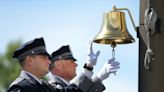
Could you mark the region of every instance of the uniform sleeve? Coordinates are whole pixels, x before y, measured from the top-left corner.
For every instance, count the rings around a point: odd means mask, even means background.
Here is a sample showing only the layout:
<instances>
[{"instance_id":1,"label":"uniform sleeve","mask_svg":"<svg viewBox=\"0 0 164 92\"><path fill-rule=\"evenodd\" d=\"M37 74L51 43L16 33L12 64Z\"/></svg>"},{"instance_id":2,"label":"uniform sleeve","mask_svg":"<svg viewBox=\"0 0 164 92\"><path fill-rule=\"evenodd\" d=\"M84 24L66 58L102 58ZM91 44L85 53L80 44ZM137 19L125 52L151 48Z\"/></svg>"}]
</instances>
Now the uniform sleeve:
<instances>
[{"instance_id":1,"label":"uniform sleeve","mask_svg":"<svg viewBox=\"0 0 164 92\"><path fill-rule=\"evenodd\" d=\"M92 80L85 76L84 74L81 74L77 76L71 81L71 84L74 84L80 88L83 92L87 92L87 91L93 84Z\"/></svg>"},{"instance_id":2,"label":"uniform sleeve","mask_svg":"<svg viewBox=\"0 0 164 92\"><path fill-rule=\"evenodd\" d=\"M76 84L76 86L77 86L84 92L101 92L105 90L105 87L100 79L97 77L92 78L92 80L85 76L85 75L82 74L78 76L73 80L75 81L70 82Z\"/></svg>"},{"instance_id":3,"label":"uniform sleeve","mask_svg":"<svg viewBox=\"0 0 164 92\"><path fill-rule=\"evenodd\" d=\"M95 77L92 79L93 83L93 84L87 92L103 92L105 89L105 87L102 82L98 77Z\"/></svg>"}]
</instances>

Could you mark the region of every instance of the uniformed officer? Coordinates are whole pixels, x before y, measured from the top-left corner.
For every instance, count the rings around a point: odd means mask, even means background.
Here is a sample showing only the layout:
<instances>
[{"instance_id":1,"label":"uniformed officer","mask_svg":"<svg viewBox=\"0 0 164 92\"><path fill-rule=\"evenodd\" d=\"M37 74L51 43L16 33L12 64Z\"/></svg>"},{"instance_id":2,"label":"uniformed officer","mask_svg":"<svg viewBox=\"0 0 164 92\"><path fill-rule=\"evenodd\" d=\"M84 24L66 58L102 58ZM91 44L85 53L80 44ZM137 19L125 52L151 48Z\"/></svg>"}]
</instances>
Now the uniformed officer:
<instances>
[{"instance_id":1,"label":"uniformed officer","mask_svg":"<svg viewBox=\"0 0 164 92\"><path fill-rule=\"evenodd\" d=\"M70 45L65 45L67 46L62 46L61 48L56 51L55 50L52 54L52 56L51 60L53 61L50 65L50 70L53 75L56 75L52 77L54 78L50 78L53 79L49 81L51 82L55 81L57 82L53 82L58 86L56 87L61 88L65 86L70 85L69 82L71 80L76 76L76 71L77 63L75 62L76 60L73 56L73 55L69 46Z\"/></svg>"},{"instance_id":2,"label":"uniformed officer","mask_svg":"<svg viewBox=\"0 0 164 92\"><path fill-rule=\"evenodd\" d=\"M51 63L49 59L48 60L49 55L46 50L45 45L43 38L37 38L24 44L20 47L16 49L13 55L13 58L17 58L22 69L20 76L14 81L13 82L9 87L8 92L50 92L51 89L49 89L44 86L42 86L42 82L41 78L46 74L47 74L49 70L48 68L50 63Z\"/></svg>"},{"instance_id":3,"label":"uniformed officer","mask_svg":"<svg viewBox=\"0 0 164 92\"><path fill-rule=\"evenodd\" d=\"M27 42L17 49L15 51L13 55L13 58L17 58L22 69L20 76L14 81L13 81L9 87L7 92L81 92L81 90L74 85L69 85L71 86L61 89L53 88L52 86L45 82L41 80L42 77L49 72L49 64L51 63L49 59L49 54L47 53L45 45L44 40L43 38L37 38L31 41Z\"/></svg>"},{"instance_id":4,"label":"uniformed officer","mask_svg":"<svg viewBox=\"0 0 164 92\"><path fill-rule=\"evenodd\" d=\"M93 74L92 69L93 71L93 66L95 66L97 61L97 59L99 55L100 51L98 51L95 53L93 52L92 47L92 43L90 43L89 46L89 52L87 56L87 60L85 63L83 71L80 75L77 76L76 75L76 69L77 65L75 61L77 60L74 58L69 45L63 46L57 50L52 53L51 56L52 56L51 59L52 62L50 66L50 72L52 73L53 77L51 77L50 81L49 81L52 86L55 85L57 85L54 87L57 87L61 89L70 85L71 84L70 81L71 80L76 76L76 78L71 82L75 84L79 87L79 88L85 92L101 92L106 89L105 88L101 81L107 78L109 74L107 72L103 72L106 71L106 70L102 70L102 71L98 73L101 77L106 77L101 80L102 79L98 77L94 77L92 80L91 77ZM111 66L111 67L107 69L107 70L111 72L112 70L116 72L116 71L118 68L119 63L114 61L112 58L112 62L116 63L114 64L105 64L104 68L106 69L107 66ZM112 68L114 69L111 69Z\"/></svg>"}]
</instances>

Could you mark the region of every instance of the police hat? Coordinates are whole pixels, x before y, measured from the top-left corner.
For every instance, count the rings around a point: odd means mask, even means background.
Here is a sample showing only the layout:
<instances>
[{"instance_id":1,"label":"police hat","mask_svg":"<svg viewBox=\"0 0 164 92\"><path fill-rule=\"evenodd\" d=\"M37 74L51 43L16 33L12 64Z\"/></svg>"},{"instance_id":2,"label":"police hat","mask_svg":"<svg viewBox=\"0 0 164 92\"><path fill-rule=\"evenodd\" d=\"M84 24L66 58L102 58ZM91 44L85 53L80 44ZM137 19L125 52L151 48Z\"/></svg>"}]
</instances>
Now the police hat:
<instances>
[{"instance_id":1,"label":"police hat","mask_svg":"<svg viewBox=\"0 0 164 92\"><path fill-rule=\"evenodd\" d=\"M45 43L44 44L44 40L41 36L41 38L37 38L33 40L27 42L23 44L23 45L16 49L14 53L13 54L13 58L16 58L20 61L26 57L28 55L39 55L37 54L41 55L39 54L44 55L50 57L50 56L46 50Z\"/></svg>"},{"instance_id":2,"label":"police hat","mask_svg":"<svg viewBox=\"0 0 164 92\"><path fill-rule=\"evenodd\" d=\"M77 60L74 58L69 46L70 45L65 45L67 46L63 46L56 51L51 54L51 61L62 60L60 59L66 60L71 59L75 61Z\"/></svg>"}]
</instances>

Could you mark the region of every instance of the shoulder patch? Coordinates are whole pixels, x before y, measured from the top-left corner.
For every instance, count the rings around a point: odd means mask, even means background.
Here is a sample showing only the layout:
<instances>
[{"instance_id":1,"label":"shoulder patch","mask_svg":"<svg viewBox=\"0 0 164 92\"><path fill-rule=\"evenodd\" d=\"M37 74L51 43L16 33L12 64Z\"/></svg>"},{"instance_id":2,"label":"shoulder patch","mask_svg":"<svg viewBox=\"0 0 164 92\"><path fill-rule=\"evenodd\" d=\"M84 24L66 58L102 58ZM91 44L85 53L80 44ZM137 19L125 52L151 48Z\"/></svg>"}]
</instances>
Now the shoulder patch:
<instances>
[{"instance_id":1,"label":"shoulder patch","mask_svg":"<svg viewBox=\"0 0 164 92\"><path fill-rule=\"evenodd\" d=\"M13 89L7 92L20 92L22 91L18 88L14 88L16 89Z\"/></svg>"},{"instance_id":2,"label":"shoulder patch","mask_svg":"<svg viewBox=\"0 0 164 92\"><path fill-rule=\"evenodd\" d=\"M13 85L10 87L9 88L7 91L8 92L21 92L21 86L17 85Z\"/></svg>"},{"instance_id":3,"label":"shoulder patch","mask_svg":"<svg viewBox=\"0 0 164 92\"><path fill-rule=\"evenodd\" d=\"M25 78L22 78L20 77L18 78L11 83L10 87L13 85L17 84L23 81Z\"/></svg>"}]
</instances>

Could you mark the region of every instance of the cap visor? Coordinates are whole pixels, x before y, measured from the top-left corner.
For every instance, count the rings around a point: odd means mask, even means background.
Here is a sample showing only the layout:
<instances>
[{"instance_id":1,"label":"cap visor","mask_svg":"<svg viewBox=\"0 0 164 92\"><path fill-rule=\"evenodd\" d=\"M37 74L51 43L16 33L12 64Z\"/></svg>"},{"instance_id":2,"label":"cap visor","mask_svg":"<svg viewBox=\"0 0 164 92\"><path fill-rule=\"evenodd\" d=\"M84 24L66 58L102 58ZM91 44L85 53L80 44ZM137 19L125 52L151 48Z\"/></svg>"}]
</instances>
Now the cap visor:
<instances>
[{"instance_id":1,"label":"cap visor","mask_svg":"<svg viewBox=\"0 0 164 92\"><path fill-rule=\"evenodd\" d=\"M46 52L41 52L39 53L35 53L37 54L47 56L50 58L50 55Z\"/></svg>"},{"instance_id":2,"label":"cap visor","mask_svg":"<svg viewBox=\"0 0 164 92\"><path fill-rule=\"evenodd\" d=\"M64 58L62 59L69 60L67 59L71 60L69 59L76 61L78 61L76 59L72 57L67 57L69 58Z\"/></svg>"}]
</instances>

